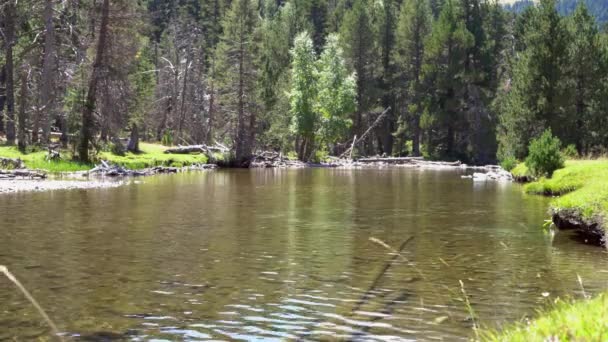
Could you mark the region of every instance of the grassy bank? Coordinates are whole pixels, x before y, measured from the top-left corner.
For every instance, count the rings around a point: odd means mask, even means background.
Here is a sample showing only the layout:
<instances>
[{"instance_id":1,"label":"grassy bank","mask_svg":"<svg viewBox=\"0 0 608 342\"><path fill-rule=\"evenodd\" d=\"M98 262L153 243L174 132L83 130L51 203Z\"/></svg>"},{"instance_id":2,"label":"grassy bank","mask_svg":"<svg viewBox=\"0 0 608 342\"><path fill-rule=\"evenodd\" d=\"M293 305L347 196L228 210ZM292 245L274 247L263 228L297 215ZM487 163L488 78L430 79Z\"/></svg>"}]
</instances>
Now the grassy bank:
<instances>
[{"instance_id":1,"label":"grassy bank","mask_svg":"<svg viewBox=\"0 0 608 342\"><path fill-rule=\"evenodd\" d=\"M561 196L554 199L551 204L551 208L552 212L557 213L564 211L576 214L585 219L598 219L602 220L608 218L608 160L603 159L601 160L570 160L566 162L566 167L556 171L551 179L541 179L525 186L525 191L530 194L537 194L553 196Z\"/></svg>"},{"instance_id":2,"label":"grassy bank","mask_svg":"<svg viewBox=\"0 0 608 342\"><path fill-rule=\"evenodd\" d=\"M482 339L486 341L511 341L515 342L542 341L605 341L608 337L608 294L603 294L593 299L574 302L559 302L552 311L541 313L540 317L528 324L522 323L517 324L500 332L494 331L489 331L482 333Z\"/></svg>"},{"instance_id":3,"label":"grassy bank","mask_svg":"<svg viewBox=\"0 0 608 342\"><path fill-rule=\"evenodd\" d=\"M569 216L573 215L585 221L599 224L601 229L606 229L600 224L608 218L608 160L603 158L598 160L568 160L564 168L556 171L551 179L540 179L524 186L525 193L559 197L554 198L550 205L553 213ZM600 341L608 340L608 293L604 293L594 299L575 302L560 302L550 311L541 313L538 318L529 324L519 323L500 332L492 331L483 333L483 340L494 341ZM529 177L528 171L523 163L513 170L514 177Z\"/></svg>"},{"instance_id":4,"label":"grassy bank","mask_svg":"<svg viewBox=\"0 0 608 342\"><path fill-rule=\"evenodd\" d=\"M136 154L132 153L127 153L123 156L116 155L109 152L102 152L97 155L96 159L101 160L106 160L114 164L120 165L129 169L141 169L156 166L168 166L179 167L207 163L208 158L204 155L185 155L165 154L166 147L157 144L141 143L140 145L141 153ZM57 161L48 161L45 159L47 154L46 151L34 151L23 154L14 146L0 146L0 157L11 158L18 158L24 161L26 168L44 170L50 172L70 172L88 170L95 166L91 164L84 164L73 160L70 151L61 151L62 159Z\"/></svg>"}]
</instances>

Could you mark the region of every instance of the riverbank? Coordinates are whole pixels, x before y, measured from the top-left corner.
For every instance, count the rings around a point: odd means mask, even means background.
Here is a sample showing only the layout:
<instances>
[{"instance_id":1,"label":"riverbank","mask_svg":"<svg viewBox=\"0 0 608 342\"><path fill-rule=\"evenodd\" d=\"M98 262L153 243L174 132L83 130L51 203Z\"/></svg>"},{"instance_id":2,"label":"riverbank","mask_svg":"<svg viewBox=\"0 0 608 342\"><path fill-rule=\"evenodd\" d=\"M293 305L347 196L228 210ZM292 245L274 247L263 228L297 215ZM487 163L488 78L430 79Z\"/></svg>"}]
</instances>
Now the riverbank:
<instances>
[{"instance_id":1,"label":"riverbank","mask_svg":"<svg viewBox=\"0 0 608 342\"><path fill-rule=\"evenodd\" d=\"M525 185L524 189L526 193L557 197L550 203L550 211L554 224L561 229L574 229L590 243L605 245L606 241L605 237L606 231L605 223L608 216L608 160L602 159L600 160L567 160L565 168L556 171L552 178L539 180Z\"/></svg>"},{"instance_id":2,"label":"riverbank","mask_svg":"<svg viewBox=\"0 0 608 342\"><path fill-rule=\"evenodd\" d=\"M208 157L203 154L165 154L166 147L158 144L140 143L140 153L132 153L128 152L121 156L105 151L98 154L96 159L108 161L110 164L117 165L132 170L139 170L158 166L175 167L182 167L194 165L205 164L208 162ZM71 152L67 150L60 151L61 158L57 160L47 161L47 151L43 150L26 153L21 153L16 146L0 146L0 157L9 158L21 159L28 169L39 170L43 170L50 173L85 171L92 169L96 166L92 164L81 163L73 160Z\"/></svg>"},{"instance_id":3,"label":"riverbank","mask_svg":"<svg viewBox=\"0 0 608 342\"><path fill-rule=\"evenodd\" d=\"M482 333L482 341L508 341L513 342L544 341L604 341L608 332L608 294L602 294L593 299L574 302L560 302L550 311L541 314L540 317L528 324L520 323L500 332L494 331L487 331Z\"/></svg>"},{"instance_id":4,"label":"riverbank","mask_svg":"<svg viewBox=\"0 0 608 342\"><path fill-rule=\"evenodd\" d=\"M597 160L567 160L564 168L556 171L551 179L541 179L525 185L524 191L529 194L549 196L555 197L549 206L553 223L560 229L574 229L589 243L606 246L606 230L605 223L608 216L608 159ZM492 341L597 341L604 340L608 330L608 293L604 293L593 299L573 302L560 302L550 311L540 313L539 317L528 324L518 323L500 332L492 331L483 333L483 340ZM523 162L512 171L514 179L522 181L532 180Z\"/></svg>"}]
</instances>

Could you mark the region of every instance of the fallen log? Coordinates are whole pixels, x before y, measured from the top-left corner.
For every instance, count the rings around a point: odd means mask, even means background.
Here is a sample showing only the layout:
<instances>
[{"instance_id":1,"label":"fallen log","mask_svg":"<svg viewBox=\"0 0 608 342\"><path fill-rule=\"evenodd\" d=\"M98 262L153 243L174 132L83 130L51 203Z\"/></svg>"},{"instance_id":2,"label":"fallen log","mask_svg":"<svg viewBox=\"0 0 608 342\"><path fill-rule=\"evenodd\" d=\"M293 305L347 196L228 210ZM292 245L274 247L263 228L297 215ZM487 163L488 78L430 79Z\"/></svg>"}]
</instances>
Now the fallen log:
<instances>
[{"instance_id":1,"label":"fallen log","mask_svg":"<svg viewBox=\"0 0 608 342\"><path fill-rule=\"evenodd\" d=\"M0 157L0 168L9 169L7 168L14 169L21 169L25 168L25 166L22 160L17 158L15 158L17 159Z\"/></svg>"},{"instance_id":2,"label":"fallen log","mask_svg":"<svg viewBox=\"0 0 608 342\"><path fill-rule=\"evenodd\" d=\"M16 169L14 170L0 170L0 175L4 177L1 178L17 178L17 177L33 179L44 179L48 176L43 172L35 170L21 169Z\"/></svg>"},{"instance_id":3,"label":"fallen log","mask_svg":"<svg viewBox=\"0 0 608 342\"><path fill-rule=\"evenodd\" d=\"M207 146L205 145L191 145L187 146L179 146L171 148L168 149L163 152L166 154L181 154L202 153L207 153L209 150Z\"/></svg>"},{"instance_id":4,"label":"fallen log","mask_svg":"<svg viewBox=\"0 0 608 342\"><path fill-rule=\"evenodd\" d=\"M388 113L391 109L391 107L387 107L378 117L374 122L364 133L357 141L357 137L354 138L353 143L350 148L349 148L340 155L340 158L343 158L348 155L352 157L352 152L356 146L357 145L361 142L365 140L372 130L379 126L380 123L384 120Z\"/></svg>"},{"instance_id":5,"label":"fallen log","mask_svg":"<svg viewBox=\"0 0 608 342\"><path fill-rule=\"evenodd\" d=\"M415 163L419 161L424 161L424 157L370 157L358 159L358 162L365 163L377 163L398 164Z\"/></svg>"}]
</instances>

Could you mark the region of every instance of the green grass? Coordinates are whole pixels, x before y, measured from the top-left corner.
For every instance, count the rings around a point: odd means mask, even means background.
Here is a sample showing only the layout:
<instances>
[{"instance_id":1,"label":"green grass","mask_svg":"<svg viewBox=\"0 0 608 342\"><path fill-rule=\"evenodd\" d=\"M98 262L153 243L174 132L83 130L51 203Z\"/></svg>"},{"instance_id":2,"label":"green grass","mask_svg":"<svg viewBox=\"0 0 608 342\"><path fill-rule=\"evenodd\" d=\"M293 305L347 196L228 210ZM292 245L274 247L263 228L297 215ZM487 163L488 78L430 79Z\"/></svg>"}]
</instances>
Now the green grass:
<instances>
[{"instance_id":1,"label":"green grass","mask_svg":"<svg viewBox=\"0 0 608 342\"><path fill-rule=\"evenodd\" d=\"M146 143L140 143L140 148L142 152L137 154L128 153L124 156L118 156L108 152L101 152L98 157L99 159L106 160L114 164L120 165L126 168L133 169L141 169L156 166L165 166L180 167L198 164L206 164L209 158L205 155L199 154L188 154L184 155L172 154L165 154L164 152L167 148L161 145Z\"/></svg>"},{"instance_id":2,"label":"green grass","mask_svg":"<svg viewBox=\"0 0 608 342\"><path fill-rule=\"evenodd\" d=\"M510 341L514 342L551 341L608 341L608 294L602 294L593 299L574 302L558 302L551 311L540 313L539 317L529 324L519 323L500 331L486 331L481 334L483 341Z\"/></svg>"},{"instance_id":3,"label":"green grass","mask_svg":"<svg viewBox=\"0 0 608 342\"><path fill-rule=\"evenodd\" d=\"M167 166L180 167L198 164L205 164L208 160L207 156L203 155L186 155L164 154L166 147L157 144L141 143L140 148L143 152L136 154L128 153L124 156L118 156L108 152L102 152L95 158L98 160L106 160L112 163L131 169L141 169L156 166ZM31 151L25 154L21 153L15 146L0 146L0 157L13 158L18 158L24 161L27 168L32 169L44 170L51 173L62 172L70 172L88 170L95 166L92 164L84 164L73 160L70 151L61 151L62 159L58 161L48 161L45 159L47 154L46 151Z\"/></svg>"},{"instance_id":4,"label":"green grass","mask_svg":"<svg viewBox=\"0 0 608 342\"><path fill-rule=\"evenodd\" d=\"M525 163L521 162L522 163L518 163L511 171L512 175L516 178L520 178L529 177L530 175L529 171Z\"/></svg>"},{"instance_id":5,"label":"green grass","mask_svg":"<svg viewBox=\"0 0 608 342\"><path fill-rule=\"evenodd\" d=\"M554 196L560 196L552 201L551 205L551 209L555 212L566 210L578 213L584 218L592 218L597 217L608 218L608 160L604 159L598 160L570 160L566 162L566 167L556 171L551 179L543 179L525 186L525 191L530 194L540 194Z\"/></svg>"}]
</instances>

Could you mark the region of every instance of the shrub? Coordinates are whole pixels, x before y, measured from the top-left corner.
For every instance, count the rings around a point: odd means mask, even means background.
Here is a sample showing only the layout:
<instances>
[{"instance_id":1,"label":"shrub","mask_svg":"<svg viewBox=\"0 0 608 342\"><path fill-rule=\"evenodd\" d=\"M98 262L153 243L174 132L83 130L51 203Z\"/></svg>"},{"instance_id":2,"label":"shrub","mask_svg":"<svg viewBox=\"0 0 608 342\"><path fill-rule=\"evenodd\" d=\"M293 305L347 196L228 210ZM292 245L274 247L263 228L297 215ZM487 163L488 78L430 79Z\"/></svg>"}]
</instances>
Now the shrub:
<instances>
[{"instance_id":1,"label":"shrub","mask_svg":"<svg viewBox=\"0 0 608 342\"><path fill-rule=\"evenodd\" d=\"M575 159L579 157L579 154L575 145L574 144L570 144L570 145L563 149L562 153L566 158Z\"/></svg>"},{"instance_id":2,"label":"shrub","mask_svg":"<svg viewBox=\"0 0 608 342\"><path fill-rule=\"evenodd\" d=\"M525 161L525 164L533 175L538 177L543 176L551 177L554 171L564 167L564 158L560 151L561 147L561 143L559 139L553 136L549 128L538 138L532 141L529 146L529 154Z\"/></svg>"},{"instance_id":3,"label":"shrub","mask_svg":"<svg viewBox=\"0 0 608 342\"><path fill-rule=\"evenodd\" d=\"M509 172L510 172L517 166L518 162L516 158L511 156L509 156L502 160L501 159L500 165L503 169Z\"/></svg>"}]
</instances>

